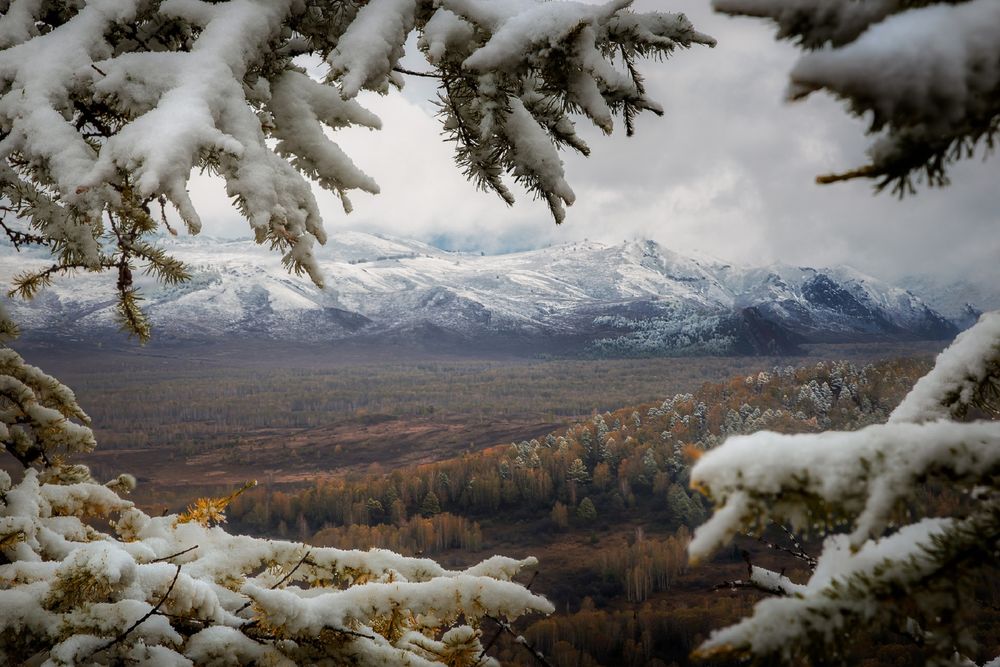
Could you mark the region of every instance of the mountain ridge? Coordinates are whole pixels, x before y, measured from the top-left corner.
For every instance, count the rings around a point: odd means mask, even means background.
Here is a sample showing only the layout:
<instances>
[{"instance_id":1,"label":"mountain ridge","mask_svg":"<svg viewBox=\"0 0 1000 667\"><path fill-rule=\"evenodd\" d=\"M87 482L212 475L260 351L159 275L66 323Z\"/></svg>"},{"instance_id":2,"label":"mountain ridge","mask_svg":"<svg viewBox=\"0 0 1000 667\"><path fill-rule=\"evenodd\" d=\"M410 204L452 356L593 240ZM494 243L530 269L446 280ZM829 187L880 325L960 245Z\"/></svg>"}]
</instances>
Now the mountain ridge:
<instances>
[{"instance_id":1,"label":"mountain ridge","mask_svg":"<svg viewBox=\"0 0 1000 667\"><path fill-rule=\"evenodd\" d=\"M795 351L799 343L950 338L961 325L943 316L912 293L846 266L818 268L776 264L749 268L705 257L688 257L650 240L630 241L613 245L588 241L494 256L443 250L418 241L360 232L339 232L315 252L329 286L321 290L304 278L286 273L278 254L247 240L226 241L193 237L163 240L166 250L188 265L193 279L178 286L159 285L145 275L137 279L158 337L193 341L229 336L249 336L292 341L366 340L450 345L523 347L568 354L628 356L703 354L769 354ZM71 280L58 280L30 303L11 301L8 308L29 335L61 338L105 335L114 328L114 284L104 275L80 274ZM41 252L14 254L0 247L0 278L8 282L14 272L48 264Z\"/></svg>"}]
</instances>

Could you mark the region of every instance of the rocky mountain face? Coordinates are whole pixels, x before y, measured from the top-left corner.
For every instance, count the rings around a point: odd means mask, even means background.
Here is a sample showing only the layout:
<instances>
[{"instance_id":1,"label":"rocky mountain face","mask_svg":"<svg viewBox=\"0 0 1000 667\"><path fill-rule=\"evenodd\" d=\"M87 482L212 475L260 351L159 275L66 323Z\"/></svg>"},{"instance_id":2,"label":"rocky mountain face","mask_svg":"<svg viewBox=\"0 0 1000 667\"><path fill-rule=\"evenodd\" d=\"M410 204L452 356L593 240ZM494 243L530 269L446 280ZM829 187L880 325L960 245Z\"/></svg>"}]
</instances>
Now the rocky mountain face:
<instances>
[{"instance_id":1,"label":"rocky mountain face","mask_svg":"<svg viewBox=\"0 0 1000 667\"><path fill-rule=\"evenodd\" d=\"M444 251L419 242L353 232L334 234L318 254L328 285L320 290L303 277L287 274L278 255L249 241L224 241L194 238L163 240L169 251L189 266L194 279L179 286L163 286L147 278L141 284L158 340L191 341L226 338L312 342L340 340L398 342L443 348L512 349L571 355L757 354L791 352L801 343L950 338L964 322L951 321L910 292L845 267L823 269L780 265L744 268L715 260L682 256L650 240L611 245L585 242L497 256ZM106 335L115 330L113 280L106 275L83 274L56 282L31 302L9 302L8 307L29 338L75 339ZM46 265L45 254L18 253L0 246L0 277L7 285L13 272Z\"/></svg>"}]
</instances>

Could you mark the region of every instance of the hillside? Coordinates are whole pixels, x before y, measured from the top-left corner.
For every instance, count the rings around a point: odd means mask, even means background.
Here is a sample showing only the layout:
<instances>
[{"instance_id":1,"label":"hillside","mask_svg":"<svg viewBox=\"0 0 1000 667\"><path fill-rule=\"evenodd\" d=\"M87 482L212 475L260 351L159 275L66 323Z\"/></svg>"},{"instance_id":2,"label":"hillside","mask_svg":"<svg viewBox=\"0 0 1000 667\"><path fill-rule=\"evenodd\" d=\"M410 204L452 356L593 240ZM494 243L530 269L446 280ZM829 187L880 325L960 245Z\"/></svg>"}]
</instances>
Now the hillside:
<instances>
[{"instance_id":1,"label":"hillside","mask_svg":"<svg viewBox=\"0 0 1000 667\"><path fill-rule=\"evenodd\" d=\"M536 439L521 441L433 464L398 469L388 474L355 475L322 482L296 493L265 486L242 496L231 507L230 519L236 528L342 547L384 546L410 554L432 554L441 562L460 564L496 552L538 556L542 564L533 588L552 598L560 613L526 625L519 631L558 665L646 665L687 664L687 654L707 632L744 614L756 594L715 588L745 573L743 550L753 562L784 570L792 579L803 576L802 564L752 539L745 539L709 564L689 569L683 551L691 529L704 519L708 508L703 497L687 488L690 461L729 435L767 429L785 432L816 432L829 429L853 429L882 421L928 367L926 360L902 360L862 366L844 362L823 363L802 367L783 366L718 383L706 383L700 390L604 413ZM996 654L999 622L1000 585L984 580L976 592L985 607L969 610L965 621L986 655ZM855 664L919 664L920 649L899 636L853 646ZM931 489L911 502L931 507L952 507L962 499ZM500 640L499 656L519 664L534 663L516 644ZM789 544L783 532L772 528L763 535L782 546ZM815 547L814 536L805 536L807 549Z\"/></svg>"}]
</instances>

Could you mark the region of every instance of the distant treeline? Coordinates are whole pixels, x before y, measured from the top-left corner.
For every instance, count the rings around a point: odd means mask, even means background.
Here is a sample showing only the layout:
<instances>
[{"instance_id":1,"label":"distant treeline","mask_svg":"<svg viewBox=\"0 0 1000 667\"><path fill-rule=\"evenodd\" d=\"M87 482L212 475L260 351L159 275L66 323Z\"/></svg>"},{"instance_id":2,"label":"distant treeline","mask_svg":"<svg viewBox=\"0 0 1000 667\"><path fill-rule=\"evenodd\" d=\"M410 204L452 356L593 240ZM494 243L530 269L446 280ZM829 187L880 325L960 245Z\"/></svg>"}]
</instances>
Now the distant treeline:
<instances>
[{"instance_id":1,"label":"distant treeline","mask_svg":"<svg viewBox=\"0 0 1000 667\"><path fill-rule=\"evenodd\" d=\"M182 360L161 363L113 358L101 372L90 372L83 366L60 367L58 375L73 388L93 422L102 448L168 447L183 455L237 444L240 438L263 431L313 428L344 423L360 423L385 416L454 415L470 421L529 416L542 421L557 421L657 398L694 387L706 380L747 372L768 362L762 358L713 357L692 359L603 360L583 361L419 361L337 365L317 370L276 364L266 367L213 363L200 364Z\"/></svg>"},{"instance_id":2,"label":"distant treeline","mask_svg":"<svg viewBox=\"0 0 1000 667\"><path fill-rule=\"evenodd\" d=\"M712 448L728 435L766 429L788 432L851 429L883 420L929 364L910 360L860 367L850 363L822 363L797 369L790 366L705 386L693 394L677 394L663 401L599 414L584 422L539 439L495 447L459 458L382 475L372 475L322 482L297 493L262 487L243 495L230 510L231 520L239 527L260 533L276 533L281 526L303 526L313 532L325 527L390 524L400 526L411 518L446 512L471 518L547 519L555 531L586 526L619 517L637 507L666 527L695 526L703 520L707 509L700 495L687 489L688 464L699 452Z\"/></svg>"}]
</instances>

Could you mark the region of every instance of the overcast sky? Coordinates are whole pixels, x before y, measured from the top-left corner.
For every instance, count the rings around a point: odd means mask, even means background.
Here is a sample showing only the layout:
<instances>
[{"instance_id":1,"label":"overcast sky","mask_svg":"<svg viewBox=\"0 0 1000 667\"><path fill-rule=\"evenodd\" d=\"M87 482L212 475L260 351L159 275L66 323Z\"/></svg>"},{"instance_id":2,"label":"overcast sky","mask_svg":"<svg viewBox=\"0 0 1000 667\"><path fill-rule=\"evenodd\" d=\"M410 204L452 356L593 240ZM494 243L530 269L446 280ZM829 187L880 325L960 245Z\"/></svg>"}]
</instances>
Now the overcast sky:
<instances>
[{"instance_id":1,"label":"overcast sky","mask_svg":"<svg viewBox=\"0 0 1000 667\"><path fill-rule=\"evenodd\" d=\"M358 229L420 239L445 247L498 253L584 239L618 242L649 237L677 251L698 250L729 261L751 264L778 262L817 265L844 263L888 280L919 272L1000 284L1000 208L995 191L1000 183L1000 156L974 159L952 170L953 185L942 190L925 189L901 202L888 192L876 196L868 182L815 186L814 175L861 165L867 143L862 122L845 114L840 103L822 95L792 105L782 101L787 75L798 52L791 45L774 42L772 29L759 21L713 15L705 0L646 1L637 3L637 8L686 12L700 30L719 39L716 49L698 47L675 55L664 63L649 62L643 67L651 95L667 109L664 117L644 116L633 139L626 138L623 127L607 138L580 120L579 127L593 149L590 159L564 153L568 179L578 197L563 226L554 225L544 204L522 194L511 209L495 195L476 191L458 172L427 100L434 95L433 81L411 78L403 93L363 99L383 120L383 131L339 131L333 137L382 188L380 196L353 193L355 212L346 217L333 195L317 193L328 231ZM247 228L229 207L220 184L200 180L191 187L207 224L205 233L224 236L247 235ZM418 53L405 63L416 70L422 66Z\"/></svg>"}]
</instances>

